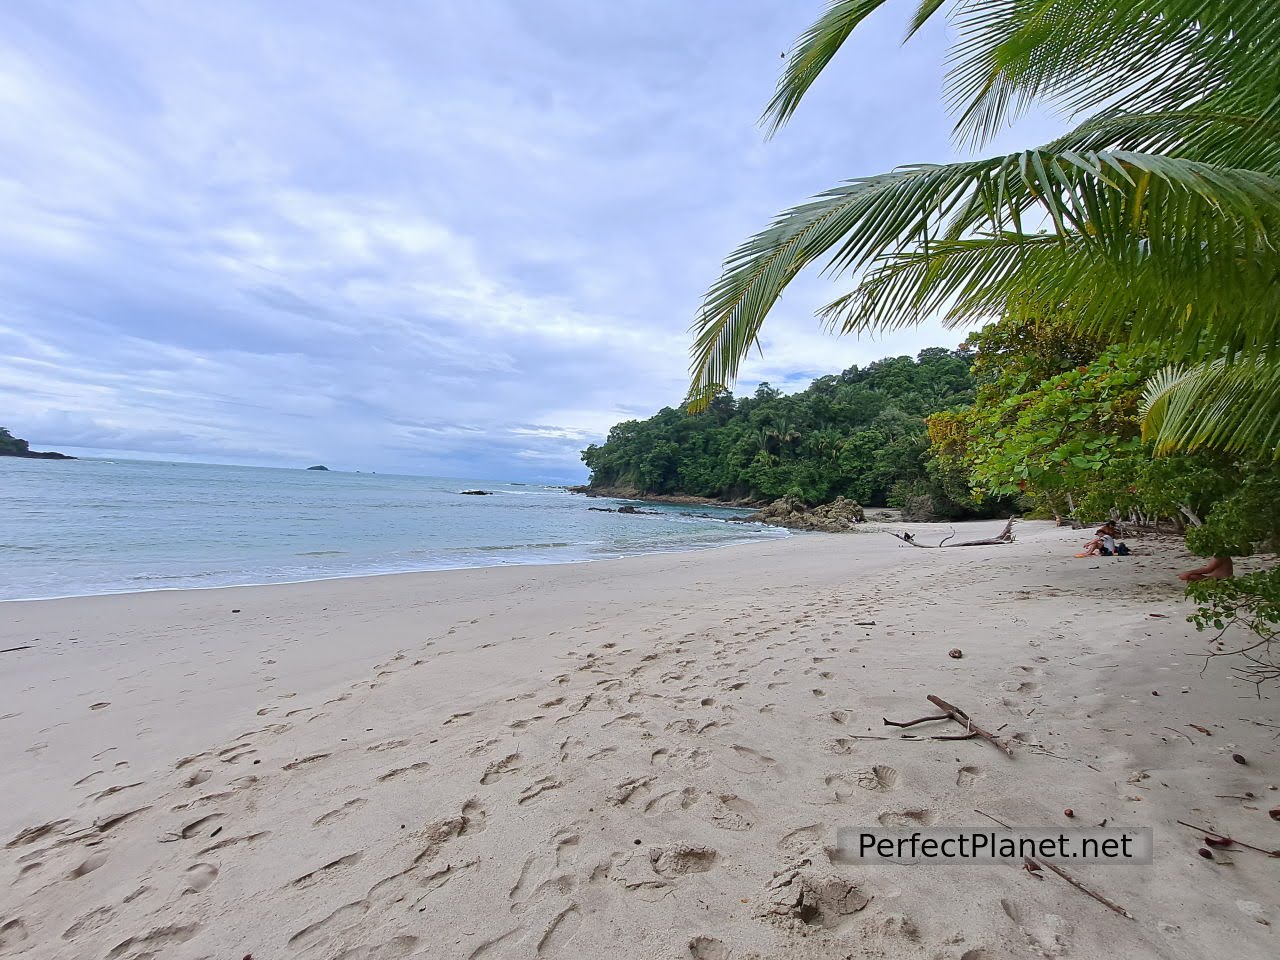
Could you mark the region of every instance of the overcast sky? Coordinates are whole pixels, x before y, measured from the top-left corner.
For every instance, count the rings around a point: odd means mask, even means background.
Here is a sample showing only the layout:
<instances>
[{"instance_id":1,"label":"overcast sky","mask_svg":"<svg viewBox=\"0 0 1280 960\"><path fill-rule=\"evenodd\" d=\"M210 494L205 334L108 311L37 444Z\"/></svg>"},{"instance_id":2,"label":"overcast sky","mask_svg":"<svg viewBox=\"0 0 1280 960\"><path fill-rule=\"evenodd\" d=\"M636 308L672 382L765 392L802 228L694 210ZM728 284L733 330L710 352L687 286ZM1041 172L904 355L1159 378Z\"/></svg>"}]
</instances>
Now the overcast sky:
<instances>
[{"instance_id":1,"label":"overcast sky","mask_svg":"<svg viewBox=\"0 0 1280 960\"><path fill-rule=\"evenodd\" d=\"M845 178L955 156L940 95L946 34L940 25L900 45L913 0L888 5L845 49L780 136L766 142L757 122L791 42L823 8L823 0L636 0L420 0L416 2L92 2L0 4L0 423L41 446L88 454L276 465L327 463L329 467L479 478L574 480L585 476L577 453L616 422L678 403L687 388L688 326L724 255L777 212ZM847 366L963 339L936 326L867 342L826 336L811 314L846 286L814 276L796 285L776 310L738 389L767 380L790 391ZM1019 129L1024 146L1054 131L1046 120Z\"/></svg>"}]
</instances>

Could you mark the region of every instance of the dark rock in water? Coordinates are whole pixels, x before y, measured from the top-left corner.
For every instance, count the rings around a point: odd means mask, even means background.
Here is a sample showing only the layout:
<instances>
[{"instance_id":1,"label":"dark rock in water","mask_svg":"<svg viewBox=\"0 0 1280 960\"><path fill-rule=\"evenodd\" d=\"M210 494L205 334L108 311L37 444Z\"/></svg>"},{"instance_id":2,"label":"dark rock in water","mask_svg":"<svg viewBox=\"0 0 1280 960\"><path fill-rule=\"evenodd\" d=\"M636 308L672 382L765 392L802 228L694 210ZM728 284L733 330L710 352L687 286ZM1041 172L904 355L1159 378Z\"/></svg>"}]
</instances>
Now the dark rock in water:
<instances>
[{"instance_id":1,"label":"dark rock in water","mask_svg":"<svg viewBox=\"0 0 1280 960\"><path fill-rule=\"evenodd\" d=\"M483 496L493 495L493 492L481 490L465 490L460 492L462 495Z\"/></svg>"},{"instance_id":2,"label":"dark rock in water","mask_svg":"<svg viewBox=\"0 0 1280 960\"><path fill-rule=\"evenodd\" d=\"M661 515L661 511L652 511L640 509L630 504L624 504L616 509L610 508L588 507L588 511L615 513L633 515Z\"/></svg>"},{"instance_id":3,"label":"dark rock in water","mask_svg":"<svg viewBox=\"0 0 1280 960\"><path fill-rule=\"evenodd\" d=\"M330 469L326 466L322 465L313 465L305 469L312 471L327 471Z\"/></svg>"},{"instance_id":4,"label":"dark rock in water","mask_svg":"<svg viewBox=\"0 0 1280 960\"><path fill-rule=\"evenodd\" d=\"M623 513L634 514L638 512L637 508L632 505L622 505L617 510L618 513Z\"/></svg>"},{"instance_id":5,"label":"dark rock in water","mask_svg":"<svg viewBox=\"0 0 1280 960\"><path fill-rule=\"evenodd\" d=\"M754 522L794 529L824 532L846 532L856 524L864 522L865 518L863 508L856 502L840 496L830 503L810 508L797 498L785 497L772 503L756 513L742 519L747 522Z\"/></svg>"},{"instance_id":6,"label":"dark rock in water","mask_svg":"<svg viewBox=\"0 0 1280 960\"><path fill-rule=\"evenodd\" d=\"M0 427L0 456L6 456L35 459L68 460L78 459L76 457L52 451L31 451L27 440L14 437L6 428Z\"/></svg>"}]
</instances>

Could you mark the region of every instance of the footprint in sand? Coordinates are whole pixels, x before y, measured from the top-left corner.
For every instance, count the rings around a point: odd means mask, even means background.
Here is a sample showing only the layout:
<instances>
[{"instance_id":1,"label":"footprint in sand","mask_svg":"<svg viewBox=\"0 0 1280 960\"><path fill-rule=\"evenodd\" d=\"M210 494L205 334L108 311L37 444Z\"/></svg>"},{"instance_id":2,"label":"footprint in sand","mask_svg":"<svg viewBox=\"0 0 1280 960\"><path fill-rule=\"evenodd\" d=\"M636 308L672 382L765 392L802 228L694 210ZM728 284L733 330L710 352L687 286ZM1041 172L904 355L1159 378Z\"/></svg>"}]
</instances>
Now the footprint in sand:
<instances>
[{"instance_id":1,"label":"footprint in sand","mask_svg":"<svg viewBox=\"0 0 1280 960\"><path fill-rule=\"evenodd\" d=\"M103 906L92 910L78 919L62 933L62 938L66 940L72 940L83 935L92 933L98 929L114 916L114 910L110 907ZM4 944L0 942L0 948Z\"/></svg>"},{"instance_id":2,"label":"footprint in sand","mask_svg":"<svg viewBox=\"0 0 1280 960\"><path fill-rule=\"evenodd\" d=\"M898 771L893 766L877 765L872 767L853 770L829 775L824 778L824 785L831 790L836 801L845 802L855 795L854 788L876 792L889 791L896 787L899 777Z\"/></svg>"},{"instance_id":3,"label":"footprint in sand","mask_svg":"<svg viewBox=\"0 0 1280 960\"><path fill-rule=\"evenodd\" d=\"M574 886L574 878L564 871L573 865L576 860L580 838L576 833L562 832L553 837L550 851L532 854L526 859L515 884L508 893L511 913L524 913L547 895L564 896L571 892Z\"/></svg>"},{"instance_id":4,"label":"footprint in sand","mask_svg":"<svg viewBox=\"0 0 1280 960\"><path fill-rule=\"evenodd\" d=\"M548 926L535 948L535 955L540 958L545 957L565 956L564 949L576 933L581 921L580 911L576 904L572 904L557 915Z\"/></svg>"},{"instance_id":5,"label":"footprint in sand","mask_svg":"<svg viewBox=\"0 0 1280 960\"><path fill-rule=\"evenodd\" d=\"M1011 680L1000 683L1000 689L1008 693L1035 694L1040 690L1041 685L1035 682Z\"/></svg>"},{"instance_id":6,"label":"footprint in sand","mask_svg":"<svg viewBox=\"0 0 1280 960\"><path fill-rule=\"evenodd\" d=\"M428 761L421 761L410 765L394 768L384 773L377 778L379 782L385 782L397 778L406 774L417 772L429 769L430 765Z\"/></svg>"},{"instance_id":7,"label":"footprint in sand","mask_svg":"<svg viewBox=\"0 0 1280 960\"><path fill-rule=\"evenodd\" d=\"M929 826L936 822L938 818L935 812L925 809L901 811L887 811L878 815L877 820L883 826L904 828L918 826Z\"/></svg>"},{"instance_id":8,"label":"footprint in sand","mask_svg":"<svg viewBox=\"0 0 1280 960\"><path fill-rule=\"evenodd\" d=\"M467 955L467 960L484 960L498 956L504 944L521 932L523 928L516 927L493 938L483 941Z\"/></svg>"},{"instance_id":9,"label":"footprint in sand","mask_svg":"<svg viewBox=\"0 0 1280 960\"><path fill-rule=\"evenodd\" d=\"M142 782L136 782L128 784L118 784L93 794L88 799L95 803L108 798L116 794L126 790L142 786Z\"/></svg>"},{"instance_id":10,"label":"footprint in sand","mask_svg":"<svg viewBox=\"0 0 1280 960\"><path fill-rule=\"evenodd\" d=\"M219 872L218 868L212 864L206 863L195 863L184 872L182 879L184 886L183 895L204 892L216 879Z\"/></svg>"},{"instance_id":11,"label":"footprint in sand","mask_svg":"<svg viewBox=\"0 0 1280 960\"><path fill-rule=\"evenodd\" d=\"M959 768L956 780L958 786L970 786L977 780L986 775L981 768L971 765L967 765Z\"/></svg>"},{"instance_id":12,"label":"footprint in sand","mask_svg":"<svg viewBox=\"0 0 1280 960\"><path fill-rule=\"evenodd\" d=\"M801 855L819 844L825 832L825 825L821 823L815 823L792 830L783 836L778 844L781 849L796 856Z\"/></svg>"},{"instance_id":13,"label":"footprint in sand","mask_svg":"<svg viewBox=\"0 0 1280 960\"><path fill-rule=\"evenodd\" d=\"M193 938L201 928L199 923L176 924L152 929L146 933L130 937L114 946L106 955L107 960L143 960L161 953L165 948L175 946Z\"/></svg>"},{"instance_id":14,"label":"footprint in sand","mask_svg":"<svg viewBox=\"0 0 1280 960\"><path fill-rule=\"evenodd\" d=\"M366 748L366 752L379 752L397 749L408 745L411 741L407 739L393 739L371 745Z\"/></svg>"},{"instance_id":15,"label":"footprint in sand","mask_svg":"<svg viewBox=\"0 0 1280 960\"><path fill-rule=\"evenodd\" d=\"M227 763L235 763L256 753L257 751L251 748L237 746L221 751L218 755L222 762Z\"/></svg>"},{"instance_id":16,"label":"footprint in sand","mask_svg":"<svg viewBox=\"0 0 1280 960\"><path fill-rule=\"evenodd\" d=\"M203 856L241 844L250 844L267 838L272 835L270 831L263 831L250 834L227 838L197 851L196 856Z\"/></svg>"},{"instance_id":17,"label":"footprint in sand","mask_svg":"<svg viewBox=\"0 0 1280 960\"><path fill-rule=\"evenodd\" d=\"M183 839L188 839L202 833L211 827L218 821L223 819L223 815L215 813L198 819L189 823L181 828L178 835ZM211 832L209 836L214 835Z\"/></svg>"},{"instance_id":18,"label":"footprint in sand","mask_svg":"<svg viewBox=\"0 0 1280 960\"><path fill-rule=\"evenodd\" d=\"M721 941L712 937L699 935L691 939L688 944L688 950L691 960L730 960L731 954L730 948Z\"/></svg>"},{"instance_id":19,"label":"footprint in sand","mask_svg":"<svg viewBox=\"0 0 1280 960\"><path fill-rule=\"evenodd\" d=\"M80 864L69 872L66 879L71 880L80 878L98 869L105 864L108 858L108 851L100 850L94 852Z\"/></svg>"},{"instance_id":20,"label":"footprint in sand","mask_svg":"<svg viewBox=\"0 0 1280 960\"><path fill-rule=\"evenodd\" d=\"M1009 900L1001 899L1000 904L1006 915L1025 940L1028 948L1035 954L1046 957L1064 956L1071 952L1073 927L1069 922L1056 914L1026 915L1020 907Z\"/></svg>"},{"instance_id":21,"label":"footprint in sand","mask_svg":"<svg viewBox=\"0 0 1280 960\"><path fill-rule=\"evenodd\" d=\"M283 769L287 771L292 771L327 758L331 754L325 753L321 753L304 757L290 762L284 765Z\"/></svg>"},{"instance_id":22,"label":"footprint in sand","mask_svg":"<svg viewBox=\"0 0 1280 960\"><path fill-rule=\"evenodd\" d=\"M647 800L644 805L643 809L646 814L655 812L666 813L688 809L698 802L701 793L692 787L685 787L679 790L673 790L667 791Z\"/></svg>"},{"instance_id":23,"label":"footprint in sand","mask_svg":"<svg viewBox=\"0 0 1280 960\"><path fill-rule=\"evenodd\" d=\"M358 797L347 801L340 807L330 810L316 818L313 822L313 826L321 826L344 818L368 802L365 798Z\"/></svg>"},{"instance_id":24,"label":"footprint in sand","mask_svg":"<svg viewBox=\"0 0 1280 960\"><path fill-rule=\"evenodd\" d=\"M480 785L488 785L498 781L509 774L517 772L521 769L521 754L513 753L488 765L481 777Z\"/></svg>"},{"instance_id":25,"label":"footprint in sand","mask_svg":"<svg viewBox=\"0 0 1280 960\"><path fill-rule=\"evenodd\" d=\"M616 806L627 806L644 798L650 791L656 777L647 776L628 779L615 785L605 798L609 803Z\"/></svg>"},{"instance_id":26,"label":"footprint in sand","mask_svg":"<svg viewBox=\"0 0 1280 960\"><path fill-rule=\"evenodd\" d=\"M293 880L289 885L293 887L307 887L321 880L326 879L344 868L355 865L362 859L362 852L357 851L331 861Z\"/></svg>"},{"instance_id":27,"label":"footprint in sand","mask_svg":"<svg viewBox=\"0 0 1280 960\"><path fill-rule=\"evenodd\" d=\"M7 955L11 952L16 952L16 948L29 939L29 933L24 921L19 916L0 925L0 950Z\"/></svg>"},{"instance_id":28,"label":"footprint in sand","mask_svg":"<svg viewBox=\"0 0 1280 960\"><path fill-rule=\"evenodd\" d=\"M737 757L745 761L750 769L742 772L761 772L772 769L777 762L773 758L762 754L751 748L740 745L732 745L731 749Z\"/></svg>"},{"instance_id":29,"label":"footprint in sand","mask_svg":"<svg viewBox=\"0 0 1280 960\"><path fill-rule=\"evenodd\" d=\"M563 786L562 782L548 776L540 778L527 786L517 801L520 806L531 802L545 793L559 789Z\"/></svg>"},{"instance_id":30,"label":"footprint in sand","mask_svg":"<svg viewBox=\"0 0 1280 960\"><path fill-rule=\"evenodd\" d=\"M846 737L838 737L826 740L823 744L824 751L835 755L848 755L856 751L857 747L857 741Z\"/></svg>"},{"instance_id":31,"label":"footprint in sand","mask_svg":"<svg viewBox=\"0 0 1280 960\"><path fill-rule=\"evenodd\" d=\"M653 872L669 880L692 873L708 872L715 864L718 858L717 852L709 847L680 844L673 844L662 847L654 847L649 850L649 859Z\"/></svg>"}]
</instances>

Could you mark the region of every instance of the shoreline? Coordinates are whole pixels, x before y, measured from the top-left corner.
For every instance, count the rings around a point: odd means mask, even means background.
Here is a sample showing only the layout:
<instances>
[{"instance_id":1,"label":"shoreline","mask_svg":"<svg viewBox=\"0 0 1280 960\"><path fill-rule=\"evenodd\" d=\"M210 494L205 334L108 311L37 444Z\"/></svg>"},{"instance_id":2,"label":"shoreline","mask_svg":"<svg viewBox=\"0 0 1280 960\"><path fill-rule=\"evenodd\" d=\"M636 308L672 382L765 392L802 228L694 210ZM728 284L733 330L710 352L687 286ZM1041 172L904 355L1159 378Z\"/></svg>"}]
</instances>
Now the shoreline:
<instances>
[{"instance_id":1,"label":"shoreline","mask_svg":"<svg viewBox=\"0 0 1280 960\"><path fill-rule=\"evenodd\" d=\"M1201 838L1175 823L1183 818L1266 845L1280 758L1268 710L1218 664L1201 676L1202 638L1183 619L1189 607L1174 576L1187 560L1177 545L1143 543L1131 558L1074 559L1080 532L1024 521L1012 545L917 551L886 536L812 535L584 564L514 565L231 588L154 591L10 604L0 625L0 648L39 642L2 658L0 752L8 798L0 814L0 926L24 960L72 960L81 956L342 956L350 960L493 960L587 956L753 960L881 955L921 960L1022 956L1210 957L1227 941L1241 960L1272 956L1280 914L1267 858L1244 851L1197 856ZM1052 876L1042 882L1007 865L946 868L837 864L828 853L840 826L898 830L983 827L973 808L1031 828L1108 822L1155 829L1155 862L1141 867L1073 866L1072 872L1139 918L1126 921ZM929 693L958 705L1013 745L1014 760L981 741L903 740L880 721L924 713Z\"/></svg>"},{"instance_id":2,"label":"shoreline","mask_svg":"<svg viewBox=\"0 0 1280 960\"><path fill-rule=\"evenodd\" d=\"M93 593L82 593L40 597L0 598L0 611L4 604L36 603L140 594L244 589L391 577L412 576L454 572L525 567L555 567L612 562L650 556L659 556L694 553L786 539L798 531L785 530L783 534L737 538L718 543L683 546L667 550L655 550L604 557L591 557L562 560L539 559L527 562L515 561L511 562L426 568L422 569L338 574L304 579L238 583L125 589Z\"/></svg>"}]
</instances>

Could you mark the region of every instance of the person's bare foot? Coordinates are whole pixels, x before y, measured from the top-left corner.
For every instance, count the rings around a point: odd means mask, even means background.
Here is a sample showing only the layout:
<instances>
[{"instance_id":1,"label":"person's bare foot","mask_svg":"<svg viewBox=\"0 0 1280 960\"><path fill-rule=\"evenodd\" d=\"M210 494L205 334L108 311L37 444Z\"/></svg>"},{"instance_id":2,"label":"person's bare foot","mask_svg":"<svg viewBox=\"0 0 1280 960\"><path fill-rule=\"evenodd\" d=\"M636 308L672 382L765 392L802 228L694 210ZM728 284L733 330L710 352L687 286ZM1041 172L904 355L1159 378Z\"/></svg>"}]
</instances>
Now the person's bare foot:
<instances>
[{"instance_id":1,"label":"person's bare foot","mask_svg":"<svg viewBox=\"0 0 1280 960\"><path fill-rule=\"evenodd\" d=\"M1222 579L1231 578L1234 574L1232 559L1228 556L1219 556L1202 566L1178 575L1179 579L1185 582L1191 582L1206 579Z\"/></svg>"},{"instance_id":2,"label":"person's bare foot","mask_svg":"<svg viewBox=\"0 0 1280 960\"><path fill-rule=\"evenodd\" d=\"M1205 578L1222 579L1233 578L1234 572L1232 559L1228 556L1216 557L1211 569L1205 573Z\"/></svg>"}]
</instances>

